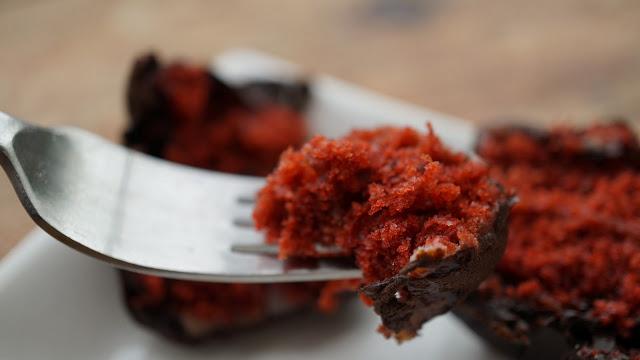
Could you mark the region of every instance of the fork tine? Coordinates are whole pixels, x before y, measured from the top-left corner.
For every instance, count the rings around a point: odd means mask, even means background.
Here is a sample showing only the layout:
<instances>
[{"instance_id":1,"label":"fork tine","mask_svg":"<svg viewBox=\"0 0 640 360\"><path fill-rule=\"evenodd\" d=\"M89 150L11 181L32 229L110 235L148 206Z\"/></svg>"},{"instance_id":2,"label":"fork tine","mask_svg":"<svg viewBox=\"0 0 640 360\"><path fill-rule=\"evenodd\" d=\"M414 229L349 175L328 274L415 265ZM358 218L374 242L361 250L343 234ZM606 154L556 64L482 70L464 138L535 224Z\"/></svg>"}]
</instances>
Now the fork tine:
<instances>
[{"instance_id":1,"label":"fork tine","mask_svg":"<svg viewBox=\"0 0 640 360\"><path fill-rule=\"evenodd\" d=\"M253 207L245 204L237 206L233 209L232 216L232 220L233 224L239 227L245 228L249 228L253 229L254 225L252 217Z\"/></svg>"},{"instance_id":2,"label":"fork tine","mask_svg":"<svg viewBox=\"0 0 640 360\"><path fill-rule=\"evenodd\" d=\"M277 245L270 244L258 243L253 244L247 243L249 244L235 244L231 245L231 251L238 253L252 254L263 255L269 255L273 256L278 255L279 249ZM333 246L330 247L317 245L316 250L321 256L330 257L337 257L345 255L343 251L337 247Z\"/></svg>"},{"instance_id":3,"label":"fork tine","mask_svg":"<svg viewBox=\"0 0 640 360\"><path fill-rule=\"evenodd\" d=\"M245 204L252 205L255 203L256 199L256 198L255 194L248 194L244 195L245 194L241 195L237 198L237 202L240 204Z\"/></svg>"},{"instance_id":4,"label":"fork tine","mask_svg":"<svg viewBox=\"0 0 640 360\"><path fill-rule=\"evenodd\" d=\"M251 254L268 255L274 256L278 255L279 250L277 245L263 244L233 244L231 247L231 251L239 253Z\"/></svg>"}]
</instances>

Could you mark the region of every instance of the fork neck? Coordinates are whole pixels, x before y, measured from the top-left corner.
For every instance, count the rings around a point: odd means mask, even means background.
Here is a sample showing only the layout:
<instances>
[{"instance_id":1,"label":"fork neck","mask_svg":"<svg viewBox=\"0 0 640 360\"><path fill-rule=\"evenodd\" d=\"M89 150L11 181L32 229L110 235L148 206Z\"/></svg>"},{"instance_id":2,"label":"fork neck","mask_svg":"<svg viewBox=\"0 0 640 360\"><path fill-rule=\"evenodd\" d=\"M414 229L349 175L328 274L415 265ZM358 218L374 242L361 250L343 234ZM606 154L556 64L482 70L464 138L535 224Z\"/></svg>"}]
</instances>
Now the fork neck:
<instances>
[{"instance_id":1,"label":"fork neck","mask_svg":"<svg viewBox=\"0 0 640 360\"><path fill-rule=\"evenodd\" d=\"M11 148L13 139L16 134L22 129L26 127L25 123L5 113L0 112L0 147L3 151L1 152L7 152Z\"/></svg>"}]
</instances>

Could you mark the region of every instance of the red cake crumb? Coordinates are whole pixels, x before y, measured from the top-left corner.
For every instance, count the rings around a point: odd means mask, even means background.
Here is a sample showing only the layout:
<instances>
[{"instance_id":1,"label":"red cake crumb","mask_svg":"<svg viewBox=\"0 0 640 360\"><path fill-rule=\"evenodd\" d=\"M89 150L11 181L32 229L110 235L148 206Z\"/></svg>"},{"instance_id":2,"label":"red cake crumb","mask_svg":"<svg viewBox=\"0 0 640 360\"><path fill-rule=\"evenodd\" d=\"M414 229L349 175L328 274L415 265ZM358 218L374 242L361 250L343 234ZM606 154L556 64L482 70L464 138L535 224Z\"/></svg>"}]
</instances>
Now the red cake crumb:
<instances>
[{"instance_id":1,"label":"red cake crumb","mask_svg":"<svg viewBox=\"0 0 640 360\"><path fill-rule=\"evenodd\" d=\"M204 68L180 63L170 64L158 71L147 71L148 66L158 70L154 59L144 58L137 63L138 75L134 71L130 93L130 104L134 135L138 123L147 129L147 122L154 122L156 129L146 131L152 133L162 131L163 145L156 155L171 161L208 169L248 175L266 175L273 169L281 152L291 146L301 145L306 135L306 125L300 114L289 106L275 102L257 107L251 106L241 99L238 94L207 72ZM162 109L149 109L146 105L155 98L164 101ZM130 137L128 142L134 147L148 147L148 140L140 143Z\"/></svg>"},{"instance_id":2,"label":"red cake crumb","mask_svg":"<svg viewBox=\"0 0 640 360\"><path fill-rule=\"evenodd\" d=\"M254 214L255 225L266 232L268 241L279 245L280 258L326 256L326 251L318 251L318 246L335 249L335 256L354 256L357 265L363 272L365 286L399 276L420 280L436 268L435 264L467 250L478 252L481 242L493 242L484 236L492 232L500 206L508 201L501 188L489 179L487 167L445 147L430 129L426 135L411 129L386 127L373 130L359 130L335 141L317 135L299 150L289 150L284 153L277 168L268 178L266 185L259 194ZM397 338L411 337L423 322L408 319L413 316L409 314L400 319L384 323ZM396 288L394 302L393 310L384 310L381 315L395 316L402 303L407 304L412 302L411 285ZM502 247L495 245L496 256L491 264L487 263L476 282L469 282L469 287L474 287L486 276L501 253ZM433 305L426 301L422 304L412 303L412 311L416 312L415 319L426 320L435 314L421 316L421 308ZM430 264L412 267L407 265L429 258ZM435 313L445 310L451 304L438 298L443 304ZM452 298L463 297L464 290ZM376 292L363 291L369 297Z\"/></svg>"},{"instance_id":3,"label":"red cake crumb","mask_svg":"<svg viewBox=\"0 0 640 360\"><path fill-rule=\"evenodd\" d=\"M307 101L308 89L303 84L283 84L268 82L251 83L234 89L201 67L180 62L163 66L153 55L140 58L136 63L129 82L128 101L130 116L130 127L125 135L125 144L140 151L175 162L212 170L252 175L265 175L274 168L282 151L289 147L301 145L306 135L305 121L300 114ZM337 305L336 294L354 288L356 283L346 281L279 284L228 284L175 280L123 272L126 300L132 315L142 323L174 339L191 342L201 340L214 333L253 325L270 317L277 316L314 303L323 311L332 311Z\"/></svg>"},{"instance_id":4,"label":"red cake crumb","mask_svg":"<svg viewBox=\"0 0 640 360\"><path fill-rule=\"evenodd\" d=\"M592 324L585 330L572 335L578 344L589 343L599 336L611 337L623 348L640 349L640 146L636 136L623 122L595 126L582 130L559 128L546 132L527 129L507 128L488 131L479 141L478 152L491 166L492 175L518 194L519 201L511 212L508 246L494 276L482 285L482 294L497 303L498 299L511 299L516 304L525 304L535 311L563 320L569 313L573 317L577 316Z\"/></svg>"},{"instance_id":5,"label":"red cake crumb","mask_svg":"<svg viewBox=\"0 0 640 360\"><path fill-rule=\"evenodd\" d=\"M306 136L305 124L300 115L291 109L281 105L272 105L256 111L239 107L229 109L222 115L216 113L210 114L207 109L207 102L211 92L210 87L204 86L198 78L208 79L205 73L194 71L183 65L172 65L163 73L167 78L160 78L160 89L164 89L176 118L181 120L173 130L172 139L167 145L164 156L168 160L199 167L213 169L226 172L254 175L265 175L273 168L279 157L280 153L290 146L300 145Z\"/></svg>"}]
</instances>

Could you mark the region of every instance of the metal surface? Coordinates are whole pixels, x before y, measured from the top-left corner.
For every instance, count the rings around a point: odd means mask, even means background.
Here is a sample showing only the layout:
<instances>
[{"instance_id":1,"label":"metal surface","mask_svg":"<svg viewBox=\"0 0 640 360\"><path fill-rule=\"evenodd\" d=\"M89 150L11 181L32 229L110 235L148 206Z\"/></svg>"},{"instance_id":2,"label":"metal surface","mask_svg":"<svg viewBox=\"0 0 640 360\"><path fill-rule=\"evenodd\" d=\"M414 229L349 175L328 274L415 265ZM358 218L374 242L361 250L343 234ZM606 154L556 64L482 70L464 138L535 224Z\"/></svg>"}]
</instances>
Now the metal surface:
<instances>
[{"instance_id":1,"label":"metal surface","mask_svg":"<svg viewBox=\"0 0 640 360\"><path fill-rule=\"evenodd\" d=\"M231 252L231 245L260 244L263 236L243 224L249 223L252 205L249 200L264 182L261 178L229 175L174 164L126 149L79 129L63 128L46 129L29 125L0 112L0 160L26 210L36 223L55 238L79 251L125 269L170 277L225 282L272 282L356 278L360 276L359 270L342 264L321 261L312 269L290 269L287 264L271 256Z\"/></svg>"}]
</instances>

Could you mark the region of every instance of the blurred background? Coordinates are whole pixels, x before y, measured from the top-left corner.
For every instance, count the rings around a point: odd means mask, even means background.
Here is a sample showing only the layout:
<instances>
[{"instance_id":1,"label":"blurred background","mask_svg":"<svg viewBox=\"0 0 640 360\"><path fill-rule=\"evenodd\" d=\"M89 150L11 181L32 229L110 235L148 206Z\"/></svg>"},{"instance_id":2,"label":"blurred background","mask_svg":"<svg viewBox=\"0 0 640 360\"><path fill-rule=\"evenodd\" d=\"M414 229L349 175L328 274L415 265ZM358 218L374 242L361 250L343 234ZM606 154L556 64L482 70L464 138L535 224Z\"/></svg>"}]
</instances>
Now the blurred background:
<instances>
[{"instance_id":1,"label":"blurred background","mask_svg":"<svg viewBox=\"0 0 640 360\"><path fill-rule=\"evenodd\" d=\"M581 0L516 2L505 0L376 0L178 1L0 0L0 109L32 122L49 125L62 124L78 126L118 141L126 119L124 108L124 86L133 58L148 50L155 50L165 58L180 58L205 63L217 54L234 47L254 47L303 65L310 71L328 73L375 90L484 125L509 119L541 126L561 122L583 123L604 117L623 116L633 122L640 120L640 2L631 0ZM4 174L0 178L0 259L34 226L20 206Z\"/></svg>"}]
</instances>

